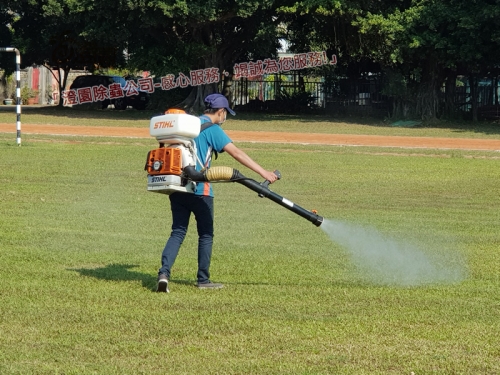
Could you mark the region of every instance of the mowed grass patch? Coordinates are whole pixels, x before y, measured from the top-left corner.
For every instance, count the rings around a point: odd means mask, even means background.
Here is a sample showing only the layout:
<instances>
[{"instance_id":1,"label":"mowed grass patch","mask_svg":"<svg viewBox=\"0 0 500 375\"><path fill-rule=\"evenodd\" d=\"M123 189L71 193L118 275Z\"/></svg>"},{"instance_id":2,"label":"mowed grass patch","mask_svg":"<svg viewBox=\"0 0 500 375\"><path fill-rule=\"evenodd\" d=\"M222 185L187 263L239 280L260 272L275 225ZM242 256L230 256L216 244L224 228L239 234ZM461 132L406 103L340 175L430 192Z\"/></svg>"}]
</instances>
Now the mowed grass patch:
<instances>
[{"instance_id":1,"label":"mowed grass patch","mask_svg":"<svg viewBox=\"0 0 500 375\"><path fill-rule=\"evenodd\" d=\"M230 116L224 126L226 130L286 132L338 134L384 135L426 137L500 139L500 128L497 122L477 122L479 123L452 121L444 121L424 122L419 125L410 127L394 126L395 120L367 117L360 117L340 116L334 113L318 114L310 113L295 115L276 114L264 112L256 113L238 112L236 116ZM92 126L123 127L148 128L151 117L162 114L162 111L157 111L128 109L124 111L118 111L111 108L104 110L86 110L67 107L63 108L49 107L36 107L24 106L20 122L27 124L42 124ZM12 123L15 130L16 118L15 107L0 107L0 123Z\"/></svg>"},{"instance_id":2,"label":"mowed grass patch","mask_svg":"<svg viewBox=\"0 0 500 375\"><path fill-rule=\"evenodd\" d=\"M200 291L194 287L196 271L196 234L194 220L173 270L170 295L154 293L161 252L169 234L171 221L168 197L146 191L145 157L154 142L119 139L53 137L52 141L40 135L18 147L4 139L0 143L0 276L2 283L0 298L0 372L9 374L44 373L106 374L205 373L231 374L430 373L499 373L498 358L500 275L498 258L499 188L499 161L495 152L437 152L377 148L238 144L265 167L279 169L284 177L270 188L306 209L317 209L324 218L370 227L398 241L410 240L423 245L426 253L445 251L452 257L459 254L467 275L461 282L409 287L371 283L352 261L350 253L313 224L237 183L222 183L215 186L216 230L211 279L226 284L223 290ZM247 177L261 179L222 153L215 164L236 167Z\"/></svg>"}]
</instances>

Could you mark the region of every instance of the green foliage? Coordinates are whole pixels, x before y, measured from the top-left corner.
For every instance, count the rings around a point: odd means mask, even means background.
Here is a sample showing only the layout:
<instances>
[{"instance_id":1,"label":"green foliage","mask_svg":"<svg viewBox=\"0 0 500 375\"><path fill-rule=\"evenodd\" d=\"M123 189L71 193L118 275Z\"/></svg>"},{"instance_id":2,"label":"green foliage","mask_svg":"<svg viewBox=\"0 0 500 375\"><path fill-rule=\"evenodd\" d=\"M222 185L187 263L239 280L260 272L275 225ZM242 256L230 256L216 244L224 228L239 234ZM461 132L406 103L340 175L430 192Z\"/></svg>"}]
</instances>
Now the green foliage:
<instances>
[{"instance_id":1,"label":"green foliage","mask_svg":"<svg viewBox=\"0 0 500 375\"><path fill-rule=\"evenodd\" d=\"M2 1L0 4L0 46L4 47L8 47L13 46L12 41L12 37L13 33L11 27L11 26L15 19L15 15L10 10L10 1ZM15 55L12 53L8 53L0 52L0 69L6 71L7 75L15 71Z\"/></svg>"},{"instance_id":2,"label":"green foliage","mask_svg":"<svg viewBox=\"0 0 500 375\"><path fill-rule=\"evenodd\" d=\"M35 98L38 94L38 90L30 88L26 86L23 86L21 89L21 101L23 105L28 104L28 100L32 98Z\"/></svg>"},{"instance_id":3,"label":"green foliage","mask_svg":"<svg viewBox=\"0 0 500 375\"><path fill-rule=\"evenodd\" d=\"M287 90L281 90L276 96L276 107L278 107L274 109L284 113L290 113L305 112L314 109L314 102L315 100L313 96L310 92L304 91L290 92Z\"/></svg>"},{"instance_id":4,"label":"green foliage","mask_svg":"<svg viewBox=\"0 0 500 375\"><path fill-rule=\"evenodd\" d=\"M410 100L412 96L411 90L407 77L398 72L390 70L386 70L384 76L384 86L382 90L382 94L395 98L405 100Z\"/></svg>"},{"instance_id":5,"label":"green foliage","mask_svg":"<svg viewBox=\"0 0 500 375\"><path fill-rule=\"evenodd\" d=\"M0 42L17 45L23 55L23 64L45 64L49 67L65 70L84 67L91 71L107 68L149 71L154 75L187 73L191 70L214 67L230 72L236 62L276 57L279 37L287 39L293 52L325 50L330 55L335 53L339 59L337 66L331 68L333 74L356 78L368 72L379 73L388 68L402 75L415 90L417 99L412 109L423 117L439 118L438 92L448 77L474 74L494 77L499 75L500 47L499 2L490 0L444 2L435 0L330 1L318 0L295 2L256 1L244 0L229 3L225 1L119 1L55 0L46 2L9 0L0 6ZM12 65L2 53L0 60L9 70ZM193 105L202 99L193 94L189 99ZM419 72L419 79L415 79L415 72Z\"/></svg>"},{"instance_id":6,"label":"green foliage","mask_svg":"<svg viewBox=\"0 0 500 375\"><path fill-rule=\"evenodd\" d=\"M340 59L335 73L357 78L365 72L376 73L388 68L404 77L413 91L414 99L411 110L419 117L424 118L440 116L437 100L439 90L450 73L468 75L477 73L494 77L499 74L498 63L500 59L500 32L498 26L500 8L497 1L444 1L414 1L343 2L339 4L325 1L302 2L279 8L287 25L287 35L294 51L320 48L336 54ZM414 75L418 70L420 77Z\"/></svg>"},{"instance_id":7,"label":"green foliage","mask_svg":"<svg viewBox=\"0 0 500 375\"><path fill-rule=\"evenodd\" d=\"M116 65L120 63L118 51L123 49L123 43L119 44L116 40L108 41L110 37L100 38L107 33L103 29L111 33L108 28L110 23L104 23L98 26L95 22L88 22L87 17L91 18L92 7L85 10L78 6L79 1L67 0L59 0L46 3L34 2L23 2L15 3L13 10L21 16L12 25L14 32L14 42L21 52L23 57L22 61L23 65L37 64L41 65L45 64L49 67L58 67L78 69L86 68L91 71L100 66ZM115 29L112 34L123 35Z\"/></svg>"},{"instance_id":8,"label":"green foliage","mask_svg":"<svg viewBox=\"0 0 500 375\"><path fill-rule=\"evenodd\" d=\"M5 86L4 90L5 94L5 98L7 98L14 99L16 95L16 82L15 77L13 74L7 75L4 72L5 82Z\"/></svg>"},{"instance_id":9,"label":"green foliage","mask_svg":"<svg viewBox=\"0 0 500 375\"><path fill-rule=\"evenodd\" d=\"M171 90L156 90L150 97L150 101L148 105L148 109L156 111L163 112L169 108L175 107L184 100L189 93L190 89L188 88L184 89L180 88L178 88Z\"/></svg>"}]
</instances>

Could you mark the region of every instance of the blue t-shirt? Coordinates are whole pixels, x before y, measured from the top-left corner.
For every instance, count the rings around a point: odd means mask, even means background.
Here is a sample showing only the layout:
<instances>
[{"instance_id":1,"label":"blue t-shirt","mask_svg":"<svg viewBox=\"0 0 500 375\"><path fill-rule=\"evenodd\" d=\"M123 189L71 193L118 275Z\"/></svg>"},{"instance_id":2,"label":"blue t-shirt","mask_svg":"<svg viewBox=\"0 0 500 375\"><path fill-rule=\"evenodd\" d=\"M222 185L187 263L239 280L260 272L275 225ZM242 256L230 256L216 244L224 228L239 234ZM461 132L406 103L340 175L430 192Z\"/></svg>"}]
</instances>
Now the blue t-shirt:
<instances>
[{"instance_id":1,"label":"blue t-shirt","mask_svg":"<svg viewBox=\"0 0 500 375\"><path fill-rule=\"evenodd\" d=\"M219 153L223 152L223 148L228 144L232 142L220 126L216 124L207 128L198 135L194 140L196 144L198 158L203 163L205 168L210 167L212 155L212 151L215 151ZM198 195L213 196L211 184L207 182L198 182L196 185L195 194ZM200 116L201 124L212 121L207 116L204 115ZM202 169L197 162L196 168L198 171Z\"/></svg>"}]
</instances>

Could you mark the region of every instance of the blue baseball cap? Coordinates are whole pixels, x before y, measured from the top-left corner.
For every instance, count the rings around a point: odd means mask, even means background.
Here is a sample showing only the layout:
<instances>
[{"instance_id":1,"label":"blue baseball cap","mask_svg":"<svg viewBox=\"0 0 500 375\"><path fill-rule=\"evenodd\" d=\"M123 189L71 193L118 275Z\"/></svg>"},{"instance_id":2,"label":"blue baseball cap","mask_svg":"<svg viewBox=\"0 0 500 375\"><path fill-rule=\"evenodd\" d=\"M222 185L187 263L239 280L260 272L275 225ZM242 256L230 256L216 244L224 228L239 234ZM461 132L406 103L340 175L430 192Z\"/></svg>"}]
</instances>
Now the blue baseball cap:
<instances>
[{"instance_id":1,"label":"blue baseball cap","mask_svg":"<svg viewBox=\"0 0 500 375\"><path fill-rule=\"evenodd\" d=\"M207 96L204 101L207 108L215 108L213 109L225 108L232 116L236 115L236 114L230 107L229 109L229 104L227 99L224 95L216 93Z\"/></svg>"}]
</instances>

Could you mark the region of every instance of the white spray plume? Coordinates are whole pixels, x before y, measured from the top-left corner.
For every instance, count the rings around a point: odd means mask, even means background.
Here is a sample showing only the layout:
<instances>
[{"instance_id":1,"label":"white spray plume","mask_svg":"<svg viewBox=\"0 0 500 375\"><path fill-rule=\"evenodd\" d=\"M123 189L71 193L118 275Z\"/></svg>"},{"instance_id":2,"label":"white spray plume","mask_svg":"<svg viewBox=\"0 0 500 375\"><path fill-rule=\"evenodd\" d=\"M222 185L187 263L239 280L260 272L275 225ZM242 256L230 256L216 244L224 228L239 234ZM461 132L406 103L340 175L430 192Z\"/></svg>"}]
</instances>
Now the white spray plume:
<instances>
[{"instance_id":1,"label":"white spray plume","mask_svg":"<svg viewBox=\"0 0 500 375\"><path fill-rule=\"evenodd\" d=\"M364 277L370 281L379 284L405 286L417 286L427 284L449 284L462 281L466 276L465 268L458 252L444 251L446 249L429 249L425 252L418 246L408 242L386 237L375 229L333 220L324 220L321 227L331 240L337 243L347 250L353 262L362 272Z\"/></svg>"}]
</instances>

